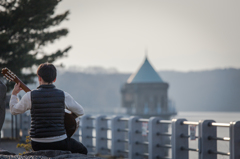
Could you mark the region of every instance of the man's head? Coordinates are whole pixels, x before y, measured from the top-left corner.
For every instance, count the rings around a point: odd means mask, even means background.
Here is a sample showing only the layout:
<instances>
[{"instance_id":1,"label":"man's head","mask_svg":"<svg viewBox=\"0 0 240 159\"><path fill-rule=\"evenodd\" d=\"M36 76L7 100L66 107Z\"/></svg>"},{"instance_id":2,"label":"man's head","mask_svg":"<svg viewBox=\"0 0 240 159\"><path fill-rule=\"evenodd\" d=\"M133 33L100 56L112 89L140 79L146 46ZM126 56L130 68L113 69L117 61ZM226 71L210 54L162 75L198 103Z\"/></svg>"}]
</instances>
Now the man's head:
<instances>
[{"instance_id":1,"label":"man's head","mask_svg":"<svg viewBox=\"0 0 240 159\"><path fill-rule=\"evenodd\" d=\"M44 63L40 65L39 66L37 71L37 75L42 78L43 82L50 83L51 83L55 82L57 74L57 71L54 65L50 63Z\"/></svg>"}]
</instances>

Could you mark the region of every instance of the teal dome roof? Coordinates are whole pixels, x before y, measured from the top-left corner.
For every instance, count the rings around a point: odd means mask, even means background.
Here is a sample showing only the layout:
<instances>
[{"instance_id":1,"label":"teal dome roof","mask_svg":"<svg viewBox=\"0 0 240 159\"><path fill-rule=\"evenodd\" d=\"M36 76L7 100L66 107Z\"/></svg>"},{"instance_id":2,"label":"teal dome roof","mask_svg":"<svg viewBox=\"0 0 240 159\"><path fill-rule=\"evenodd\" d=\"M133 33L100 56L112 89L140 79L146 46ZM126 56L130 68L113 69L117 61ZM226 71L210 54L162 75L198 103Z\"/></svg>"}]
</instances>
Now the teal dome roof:
<instances>
[{"instance_id":1,"label":"teal dome roof","mask_svg":"<svg viewBox=\"0 0 240 159\"><path fill-rule=\"evenodd\" d=\"M143 64L137 72L131 75L127 81L127 83L156 83L163 82L163 80L161 78L151 65L148 60L147 57L146 58Z\"/></svg>"}]
</instances>

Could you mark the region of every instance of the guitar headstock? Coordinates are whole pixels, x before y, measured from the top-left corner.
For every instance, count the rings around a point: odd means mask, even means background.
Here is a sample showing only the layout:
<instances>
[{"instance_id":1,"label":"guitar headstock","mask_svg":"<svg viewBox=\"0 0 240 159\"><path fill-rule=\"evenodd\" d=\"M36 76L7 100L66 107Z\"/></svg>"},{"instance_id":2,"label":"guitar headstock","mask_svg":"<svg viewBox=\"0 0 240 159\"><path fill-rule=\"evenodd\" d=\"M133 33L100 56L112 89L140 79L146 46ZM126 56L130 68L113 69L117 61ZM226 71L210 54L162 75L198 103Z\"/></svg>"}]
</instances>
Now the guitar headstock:
<instances>
[{"instance_id":1,"label":"guitar headstock","mask_svg":"<svg viewBox=\"0 0 240 159\"><path fill-rule=\"evenodd\" d=\"M1 73L5 76L7 80L12 81L14 81L15 80L17 76L7 68L3 68Z\"/></svg>"}]
</instances>

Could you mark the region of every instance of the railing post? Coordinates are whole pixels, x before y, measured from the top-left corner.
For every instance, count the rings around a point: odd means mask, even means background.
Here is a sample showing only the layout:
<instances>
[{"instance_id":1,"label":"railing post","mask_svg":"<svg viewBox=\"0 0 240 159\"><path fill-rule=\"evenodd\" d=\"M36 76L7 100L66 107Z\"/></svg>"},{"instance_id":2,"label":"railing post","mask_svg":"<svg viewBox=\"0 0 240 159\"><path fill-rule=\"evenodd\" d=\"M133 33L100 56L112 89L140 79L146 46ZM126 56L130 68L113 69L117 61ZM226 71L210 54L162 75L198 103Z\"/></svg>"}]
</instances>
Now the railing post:
<instances>
[{"instance_id":1,"label":"railing post","mask_svg":"<svg viewBox=\"0 0 240 159\"><path fill-rule=\"evenodd\" d=\"M29 132L30 128L31 119L30 115L26 114L28 113L23 113L22 115L21 113L22 119L22 134L21 141L24 142L25 142L26 138L26 136L29 136Z\"/></svg>"},{"instance_id":2,"label":"railing post","mask_svg":"<svg viewBox=\"0 0 240 159\"><path fill-rule=\"evenodd\" d=\"M240 150L239 152L240 148L240 121L235 121L237 122L230 122L230 134L229 132L230 136L230 159L240 159Z\"/></svg>"},{"instance_id":3,"label":"railing post","mask_svg":"<svg viewBox=\"0 0 240 159\"><path fill-rule=\"evenodd\" d=\"M142 123L140 122L138 122L139 117L138 117L132 116L134 117L130 117L129 122L129 159L141 159L144 157L139 155L139 154L143 153L144 148L143 145L139 144L138 143L138 142L142 142L142 133L141 135L142 127Z\"/></svg>"},{"instance_id":4,"label":"railing post","mask_svg":"<svg viewBox=\"0 0 240 159\"><path fill-rule=\"evenodd\" d=\"M82 142L86 147L88 150L88 152L94 152L93 147L93 141L92 137L91 137L93 133L91 127L93 127L93 122L90 118L89 120L90 115L84 115L81 119L82 126L81 126Z\"/></svg>"},{"instance_id":5,"label":"railing post","mask_svg":"<svg viewBox=\"0 0 240 159\"><path fill-rule=\"evenodd\" d=\"M187 148L188 148L188 137L185 136L188 136L188 125L184 125L183 122L187 120L185 119L173 119L172 122L172 141L171 139L172 145L172 159L188 159L189 157L189 152L185 150L182 149Z\"/></svg>"},{"instance_id":6,"label":"railing post","mask_svg":"<svg viewBox=\"0 0 240 159\"><path fill-rule=\"evenodd\" d=\"M96 153L99 154L105 155L108 154L108 148L107 131L108 126L107 124L107 120L104 120L105 116L103 115L101 115L96 118Z\"/></svg>"},{"instance_id":7,"label":"railing post","mask_svg":"<svg viewBox=\"0 0 240 159\"><path fill-rule=\"evenodd\" d=\"M166 148L160 146L162 145L165 145L166 143L164 139L164 136L160 136L160 135L165 133L166 131L165 125L159 123L159 122L161 118L157 117L151 117L149 120L149 132L148 136L149 146L148 145L149 159L152 159L161 158L165 157L165 154Z\"/></svg>"},{"instance_id":8,"label":"railing post","mask_svg":"<svg viewBox=\"0 0 240 159\"><path fill-rule=\"evenodd\" d=\"M111 121L112 136L111 147L112 145L111 150L111 155L114 157L118 157L123 156L121 157L126 157L126 154L120 151L121 150L125 150L125 143L120 141L124 141L125 139L125 132L120 130L124 130L125 128L125 121L122 121L120 120L121 116L116 116L114 117L113 117Z\"/></svg>"},{"instance_id":9,"label":"railing post","mask_svg":"<svg viewBox=\"0 0 240 159\"><path fill-rule=\"evenodd\" d=\"M203 121L199 121L199 159L217 159L217 154L211 152L217 151L217 140L210 139L212 138L216 138L217 136L217 128L215 126L211 126L211 123L216 122L213 120L205 120Z\"/></svg>"}]
</instances>

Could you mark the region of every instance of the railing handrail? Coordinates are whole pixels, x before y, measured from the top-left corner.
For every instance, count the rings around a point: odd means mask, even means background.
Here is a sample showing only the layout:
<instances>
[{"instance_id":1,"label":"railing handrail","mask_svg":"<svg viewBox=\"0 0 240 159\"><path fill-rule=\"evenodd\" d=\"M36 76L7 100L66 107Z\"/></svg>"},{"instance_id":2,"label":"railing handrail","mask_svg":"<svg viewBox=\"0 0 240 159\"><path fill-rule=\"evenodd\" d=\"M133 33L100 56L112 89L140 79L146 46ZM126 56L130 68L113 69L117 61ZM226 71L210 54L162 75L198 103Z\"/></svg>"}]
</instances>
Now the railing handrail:
<instances>
[{"instance_id":1,"label":"railing handrail","mask_svg":"<svg viewBox=\"0 0 240 159\"><path fill-rule=\"evenodd\" d=\"M139 118L141 119L136 120L139 122L149 122L149 119Z\"/></svg>"},{"instance_id":2,"label":"railing handrail","mask_svg":"<svg viewBox=\"0 0 240 159\"><path fill-rule=\"evenodd\" d=\"M182 124L189 125L196 125L196 127L199 123L200 122L187 121L183 121Z\"/></svg>"},{"instance_id":3,"label":"railing handrail","mask_svg":"<svg viewBox=\"0 0 240 159\"><path fill-rule=\"evenodd\" d=\"M231 125L228 123L217 123L213 122L208 124L210 125L208 126L212 126L225 127L229 127Z\"/></svg>"}]
</instances>

